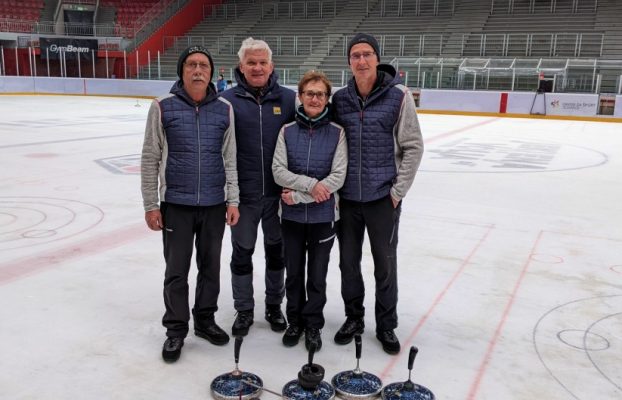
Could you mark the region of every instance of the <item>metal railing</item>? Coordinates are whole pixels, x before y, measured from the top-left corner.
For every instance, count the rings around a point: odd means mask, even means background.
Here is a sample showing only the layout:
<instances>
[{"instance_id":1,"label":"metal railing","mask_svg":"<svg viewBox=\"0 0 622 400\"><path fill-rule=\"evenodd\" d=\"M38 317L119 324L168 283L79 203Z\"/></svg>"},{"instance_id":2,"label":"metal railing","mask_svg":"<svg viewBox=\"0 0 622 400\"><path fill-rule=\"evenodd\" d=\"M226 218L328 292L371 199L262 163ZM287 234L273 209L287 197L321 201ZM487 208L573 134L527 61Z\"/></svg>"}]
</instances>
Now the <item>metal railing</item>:
<instances>
[{"instance_id":1,"label":"metal railing","mask_svg":"<svg viewBox=\"0 0 622 400\"><path fill-rule=\"evenodd\" d=\"M526 1L506 0L491 0L491 14L498 14L503 13L512 14L527 13L531 14L538 13L575 13L596 12L598 5L598 0L576 0L560 2L557 0L530 0Z\"/></svg>"},{"instance_id":2,"label":"metal railing","mask_svg":"<svg viewBox=\"0 0 622 400\"><path fill-rule=\"evenodd\" d=\"M453 15L455 11L455 0L382 0L372 3L365 1L365 15L385 17L390 16L442 16ZM271 18L275 19L282 18L287 18L291 19L298 18L306 19L311 18L322 18L337 15L338 0L307 0L305 1L271 2L265 1L261 3L261 16L265 19ZM235 1L221 4L205 6L212 12L203 14L213 16L217 18L235 19L249 7L246 5L255 1Z\"/></svg>"},{"instance_id":3,"label":"metal railing","mask_svg":"<svg viewBox=\"0 0 622 400\"><path fill-rule=\"evenodd\" d=\"M376 6L372 9L369 8L369 2L367 2L367 15L383 17L400 16L450 16L454 14L455 10L455 0L380 0Z\"/></svg>"},{"instance_id":4,"label":"metal railing","mask_svg":"<svg viewBox=\"0 0 622 400\"><path fill-rule=\"evenodd\" d=\"M499 56L510 57L514 56L557 57L602 57L604 34L598 33L523 33L501 34L470 34L462 34L462 56Z\"/></svg>"},{"instance_id":5,"label":"metal railing","mask_svg":"<svg viewBox=\"0 0 622 400\"><path fill-rule=\"evenodd\" d=\"M535 91L542 77L554 80L554 92L612 93L622 94L622 60L559 58L450 58L428 57L396 57L390 63L395 67L405 84L411 88L481 90ZM176 59L164 61L161 53L128 55L125 51L122 56L111 58L106 51L99 59L93 50L87 60L62 52L58 58L43 60L36 55L33 48L22 49L0 47L0 75L38 76L165 80L176 80ZM284 68L277 65L275 69L279 74L281 83L295 86L309 67ZM352 75L344 60L344 67L322 69L335 86L345 86ZM216 70L230 80L234 80L235 65L222 64L215 58ZM153 55L146 68L136 66L132 61L146 55Z\"/></svg>"},{"instance_id":6,"label":"metal railing","mask_svg":"<svg viewBox=\"0 0 622 400\"><path fill-rule=\"evenodd\" d=\"M254 35L255 38L265 40L270 46L275 55L309 56L315 53L330 55L345 55L350 35ZM415 34L413 35L381 35L376 37L381 47L381 55L400 56L440 55L446 36L437 34ZM164 47L178 53L188 46L198 44L206 47L215 55L236 55L243 40L247 38L247 35L218 36L216 39L203 36L164 36Z\"/></svg>"},{"instance_id":7,"label":"metal railing","mask_svg":"<svg viewBox=\"0 0 622 400\"><path fill-rule=\"evenodd\" d=\"M308 0L306 1L276 2L261 2L261 18L266 19L306 19L334 17L337 13L337 0ZM246 5L240 6L238 1L233 3L225 3L218 5L205 5L203 15L213 18L236 19L249 7Z\"/></svg>"},{"instance_id":8,"label":"metal railing","mask_svg":"<svg viewBox=\"0 0 622 400\"><path fill-rule=\"evenodd\" d=\"M81 36L121 36L122 32L113 24L86 24L66 23L59 25L58 30L56 24L52 22L39 22L18 20L6 19L0 19L0 32L44 34L76 35Z\"/></svg>"},{"instance_id":9,"label":"metal railing","mask_svg":"<svg viewBox=\"0 0 622 400\"><path fill-rule=\"evenodd\" d=\"M540 79L553 79L555 92L611 93L622 94L622 60L542 58L396 58L390 62L399 70L408 86L420 88L444 89L481 90L537 91Z\"/></svg>"}]
</instances>

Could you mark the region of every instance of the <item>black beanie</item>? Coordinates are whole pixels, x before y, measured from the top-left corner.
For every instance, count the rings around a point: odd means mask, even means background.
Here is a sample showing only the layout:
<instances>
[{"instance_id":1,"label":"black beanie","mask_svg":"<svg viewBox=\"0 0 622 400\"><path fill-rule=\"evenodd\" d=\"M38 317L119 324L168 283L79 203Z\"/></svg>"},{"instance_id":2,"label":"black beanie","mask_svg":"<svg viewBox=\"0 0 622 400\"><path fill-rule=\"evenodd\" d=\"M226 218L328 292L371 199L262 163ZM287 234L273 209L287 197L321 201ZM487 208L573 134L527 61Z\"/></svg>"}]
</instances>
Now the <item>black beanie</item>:
<instances>
[{"instance_id":1,"label":"black beanie","mask_svg":"<svg viewBox=\"0 0 622 400\"><path fill-rule=\"evenodd\" d=\"M210 82L214 73L214 65L213 60L209 52L205 47L198 45L194 45L185 49L181 54L178 60L177 67L177 73L179 78L183 80L183 71L182 73L183 64L188 56L195 53L201 53L207 56L208 60L209 60L211 72L210 78Z\"/></svg>"},{"instance_id":2,"label":"black beanie","mask_svg":"<svg viewBox=\"0 0 622 400\"><path fill-rule=\"evenodd\" d=\"M349 41L346 55L348 60L348 64L350 64L350 52L353 46L360 43L365 43L370 45L373 49L376 54L378 61L380 61L380 55L379 46L377 40L371 35L363 33L358 33Z\"/></svg>"}]
</instances>

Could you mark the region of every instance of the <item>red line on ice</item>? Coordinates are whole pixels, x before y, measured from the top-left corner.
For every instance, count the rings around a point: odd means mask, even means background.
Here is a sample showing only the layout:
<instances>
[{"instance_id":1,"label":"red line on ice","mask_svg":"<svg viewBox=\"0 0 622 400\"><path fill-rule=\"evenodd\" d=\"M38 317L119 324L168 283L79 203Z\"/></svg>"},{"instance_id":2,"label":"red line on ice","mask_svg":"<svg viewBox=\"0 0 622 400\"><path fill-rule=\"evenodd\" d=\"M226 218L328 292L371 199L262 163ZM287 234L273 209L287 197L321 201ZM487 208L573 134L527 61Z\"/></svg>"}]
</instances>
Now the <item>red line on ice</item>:
<instances>
[{"instance_id":1,"label":"red line on ice","mask_svg":"<svg viewBox=\"0 0 622 400\"><path fill-rule=\"evenodd\" d=\"M459 268L452 276L448 282L435 299L432 304L420 320L409 336L404 342L400 355L396 357L392 357L390 362L386 366L380 375L380 379L385 379L388 374L394 367L403 354L408 354L411 344L418 333L435 309L445 296L451 287L462 273L473 257L487 239L492 231L495 227L494 225L490 225L484 234L472 249L468 255L463 261Z\"/></svg>"},{"instance_id":2,"label":"red line on ice","mask_svg":"<svg viewBox=\"0 0 622 400\"><path fill-rule=\"evenodd\" d=\"M489 364L492 354L501 334L515 300L518 291L522 283L528 269L531 263L532 257L536 250L543 235L543 231L540 231L520 274L512 292L509 300L504 310L498 325L493 336L490 340L486 353L483 359L470 389L467 399L470 400L475 399L485 373Z\"/></svg>"},{"instance_id":3,"label":"red line on ice","mask_svg":"<svg viewBox=\"0 0 622 400\"><path fill-rule=\"evenodd\" d=\"M142 238L152 233L143 222L125 227L115 231L104 233L96 237L72 244L60 249L51 250L1 264L0 265L0 286L23 277L58 265L70 260L91 256L126 244Z\"/></svg>"}]
</instances>

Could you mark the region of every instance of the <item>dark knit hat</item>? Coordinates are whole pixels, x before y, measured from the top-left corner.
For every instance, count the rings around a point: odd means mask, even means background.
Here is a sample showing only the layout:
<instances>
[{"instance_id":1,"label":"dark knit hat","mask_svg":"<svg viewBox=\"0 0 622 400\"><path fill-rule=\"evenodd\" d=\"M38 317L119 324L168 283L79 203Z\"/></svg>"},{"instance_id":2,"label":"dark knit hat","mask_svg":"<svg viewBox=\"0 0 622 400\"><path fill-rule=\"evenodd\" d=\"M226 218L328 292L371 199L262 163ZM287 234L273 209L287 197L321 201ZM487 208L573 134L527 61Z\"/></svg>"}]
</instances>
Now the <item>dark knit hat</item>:
<instances>
[{"instance_id":1,"label":"dark knit hat","mask_svg":"<svg viewBox=\"0 0 622 400\"><path fill-rule=\"evenodd\" d=\"M210 64L211 73L210 78L210 82L214 72L214 65L213 60L209 51L205 47L198 45L194 45L185 49L181 54L178 60L177 67L177 73L179 78L183 80L183 71L182 73L183 64L188 56L195 53L201 53L207 56Z\"/></svg>"},{"instance_id":2,"label":"dark knit hat","mask_svg":"<svg viewBox=\"0 0 622 400\"><path fill-rule=\"evenodd\" d=\"M360 43L365 43L371 46L376 54L378 61L380 61L380 54L379 45L376 39L371 35L363 33L358 33L349 41L346 55L348 60L348 64L350 64L350 52L353 46Z\"/></svg>"}]
</instances>

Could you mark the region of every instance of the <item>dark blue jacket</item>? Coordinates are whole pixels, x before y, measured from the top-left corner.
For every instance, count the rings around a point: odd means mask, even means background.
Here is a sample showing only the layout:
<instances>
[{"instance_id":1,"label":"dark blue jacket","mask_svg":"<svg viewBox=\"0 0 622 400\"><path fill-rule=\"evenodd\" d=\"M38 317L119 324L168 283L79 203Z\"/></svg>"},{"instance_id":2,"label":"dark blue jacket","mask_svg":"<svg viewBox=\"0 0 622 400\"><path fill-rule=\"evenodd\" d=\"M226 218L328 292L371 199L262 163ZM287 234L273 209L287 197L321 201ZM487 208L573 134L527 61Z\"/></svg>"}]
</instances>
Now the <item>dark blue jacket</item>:
<instances>
[{"instance_id":1,"label":"dark blue jacket","mask_svg":"<svg viewBox=\"0 0 622 400\"><path fill-rule=\"evenodd\" d=\"M286 143L288 168L292 173L307 176L321 181L330 174L334 157L340 137L341 127L330 123L330 116L327 111L320 119L312 121L305 115L303 111L299 110L296 115L296 122L285 126L283 135ZM300 203L293 205L288 205L281 201L282 212L281 219L304 223L323 223L335 221L335 197L334 192L329 199L320 203Z\"/></svg>"},{"instance_id":2,"label":"dark blue jacket","mask_svg":"<svg viewBox=\"0 0 622 400\"><path fill-rule=\"evenodd\" d=\"M230 126L230 105L223 101L219 101L212 83L205 99L197 105L186 93L179 80L171 90L172 96L164 98L159 102L162 122L168 148L165 168L166 190L163 201L182 205L207 206L225 203L225 190L226 182L225 169L222 151L224 134Z\"/></svg>"},{"instance_id":3,"label":"dark blue jacket","mask_svg":"<svg viewBox=\"0 0 622 400\"><path fill-rule=\"evenodd\" d=\"M353 78L349 81L347 86L334 94L332 102L335 113L334 120L344 127L348 144L348 168L345 183L340 192L341 197L352 201L369 202L388 196L397 174L394 126L396 126L405 92L395 86L401 82L394 68L381 63L378 67L378 79L375 87L365 101L358 96Z\"/></svg>"},{"instance_id":4,"label":"dark blue jacket","mask_svg":"<svg viewBox=\"0 0 622 400\"><path fill-rule=\"evenodd\" d=\"M280 197L281 189L274 181L271 168L274 151L280 128L285 124L294 120L295 110L295 92L278 84L278 74L274 71L269 79L267 86L259 93L248 85L239 68L235 72L237 86L222 93L221 96L233 104L235 115L235 128L237 148L237 158L238 180L240 191L240 202L247 202L256 201L262 197Z\"/></svg>"}]
</instances>

